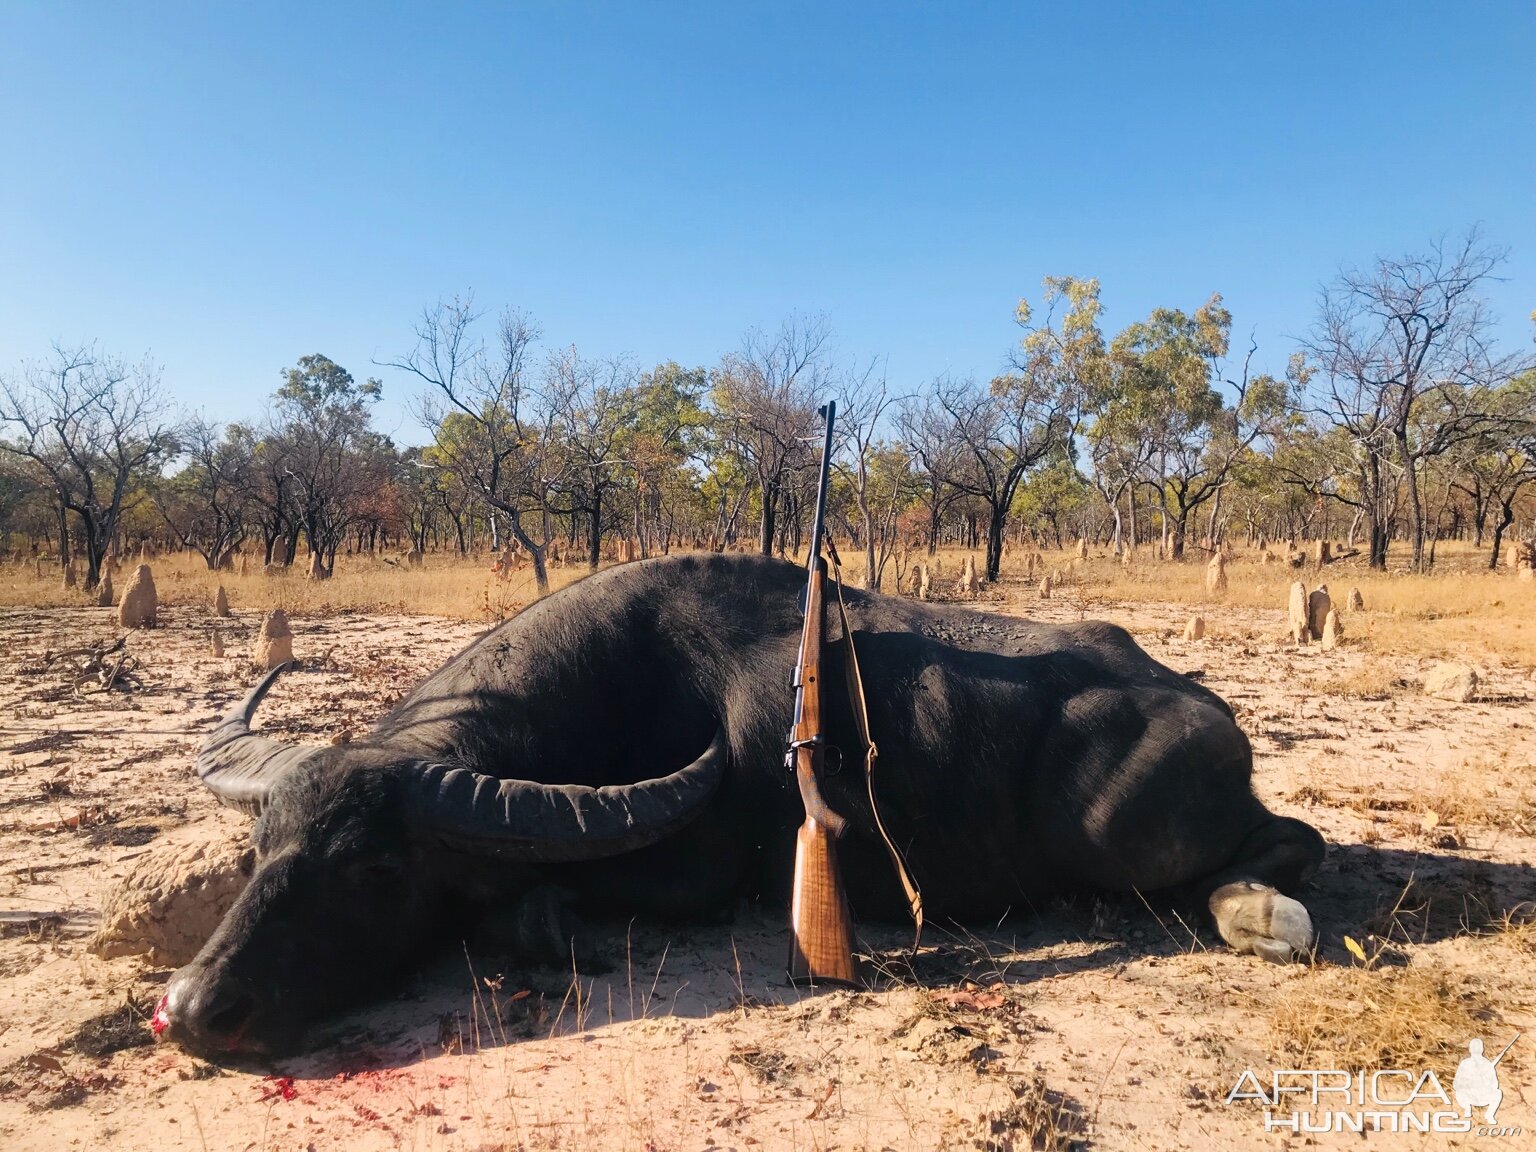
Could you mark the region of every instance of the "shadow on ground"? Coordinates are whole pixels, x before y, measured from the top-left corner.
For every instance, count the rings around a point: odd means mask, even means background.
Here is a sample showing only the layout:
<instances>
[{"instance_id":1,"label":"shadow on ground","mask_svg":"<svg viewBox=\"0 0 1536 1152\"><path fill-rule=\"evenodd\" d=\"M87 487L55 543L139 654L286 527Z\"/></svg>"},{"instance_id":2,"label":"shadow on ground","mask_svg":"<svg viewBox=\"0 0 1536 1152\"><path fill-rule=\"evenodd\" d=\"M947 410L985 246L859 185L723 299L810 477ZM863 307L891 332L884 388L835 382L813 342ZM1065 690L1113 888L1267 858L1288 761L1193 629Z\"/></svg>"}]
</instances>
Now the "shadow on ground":
<instances>
[{"instance_id":1,"label":"shadow on ground","mask_svg":"<svg viewBox=\"0 0 1536 1152\"><path fill-rule=\"evenodd\" d=\"M780 919L759 906L745 909L731 926L665 927L620 921L600 925L601 955L577 970L523 969L499 957L461 952L424 970L395 998L322 1027L311 1054L279 1062L278 1072L301 1079L330 1078L364 1069L405 1066L445 1052L480 1050L657 1017L703 1019L745 1007L791 1006L822 993L789 987L784 977L785 931ZM1140 959L1223 949L1211 930L1187 910L1137 896L1080 894L984 927L930 924L918 956L909 955L910 930L900 926L862 925L861 937L881 975L875 987L1015 984L1121 967ZM1310 907L1321 936L1320 960L1346 966L1353 962L1342 940L1345 935L1408 947L1492 930L1536 891L1536 870L1524 865L1473 860L1450 854L1349 844L1334 846L1320 875L1299 895Z\"/></svg>"}]
</instances>

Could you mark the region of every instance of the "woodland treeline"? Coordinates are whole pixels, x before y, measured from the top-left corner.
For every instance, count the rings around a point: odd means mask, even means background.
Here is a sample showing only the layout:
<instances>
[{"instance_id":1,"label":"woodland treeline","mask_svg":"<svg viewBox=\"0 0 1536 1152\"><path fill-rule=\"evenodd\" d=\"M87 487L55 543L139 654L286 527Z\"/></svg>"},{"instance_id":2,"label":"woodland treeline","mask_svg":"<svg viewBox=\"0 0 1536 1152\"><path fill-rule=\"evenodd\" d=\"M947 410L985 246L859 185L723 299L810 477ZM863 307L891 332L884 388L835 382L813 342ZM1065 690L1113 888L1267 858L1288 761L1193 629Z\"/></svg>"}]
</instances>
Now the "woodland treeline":
<instances>
[{"instance_id":1,"label":"woodland treeline","mask_svg":"<svg viewBox=\"0 0 1536 1152\"><path fill-rule=\"evenodd\" d=\"M1415 571L1432 567L1436 541L1466 538L1487 549L1492 567L1511 535L1536 535L1536 362L1529 347L1499 348L1484 297L1505 256L1476 234L1341 274L1320 293L1315 322L1280 377L1252 370L1261 350L1233 337L1233 320L1218 294L1192 309L1162 308L1114 333L1104 329L1098 280L1048 277L1038 298L1017 304L1020 338L993 379L889 380L881 361L841 357L825 319L793 315L774 330L753 330L712 366L639 365L545 346L535 320L513 309L495 313L464 296L429 305L402 333L400 354L382 365L410 381L430 444L398 447L372 421L383 386L316 353L283 370L264 420L247 425L179 415L163 393L155 365L122 361L91 346L61 347L0 377L0 531L11 552L80 565L94 587L108 557L145 543L196 551L215 569L244 551L280 568L306 554L309 574L323 579L347 553L515 550L530 560L541 588L554 556L596 564L620 542L640 556L684 548L795 550L806 525L815 477L817 405L839 400L838 465L828 515L838 537L852 544L846 563L873 585L899 550L958 544L986 552L985 577L995 579L1007 540L1057 547L1082 536L1112 548L1155 547L1172 559L1229 539L1342 539L1383 569L1392 550Z\"/></svg>"}]
</instances>

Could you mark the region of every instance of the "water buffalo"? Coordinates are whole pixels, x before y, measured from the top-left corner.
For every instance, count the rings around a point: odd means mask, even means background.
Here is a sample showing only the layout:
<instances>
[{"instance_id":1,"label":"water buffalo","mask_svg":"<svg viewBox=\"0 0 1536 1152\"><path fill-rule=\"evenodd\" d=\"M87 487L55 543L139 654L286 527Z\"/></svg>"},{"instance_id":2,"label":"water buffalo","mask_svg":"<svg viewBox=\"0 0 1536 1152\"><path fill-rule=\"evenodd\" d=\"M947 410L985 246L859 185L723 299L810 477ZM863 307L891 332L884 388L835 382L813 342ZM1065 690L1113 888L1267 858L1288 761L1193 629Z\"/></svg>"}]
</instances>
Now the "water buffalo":
<instances>
[{"instance_id":1,"label":"water buffalo","mask_svg":"<svg viewBox=\"0 0 1536 1152\"><path fill-rule=\"evenodd\" d=\"M248 726L271 675L209 736L196 761L199 776L222 800L256 814L254 878L197 958L173 976L158 1018L168 1037L198 1052L275 1054L298 1049L312 1020L378 995L442 943L461 940L473 915L539 900L555 885L580 904L681 919L720 912L744 895L784 898L800 809L793 776L782 767L804 571L785 562L756 557L692 555L617 566L551 595L471 644L423 682L364 738L325 748L293 747L253 734ZM1310 826L1271 814L1251 792L1251 748L1228 707L1212 692L1154 661L1120 628L1099 622L1053 625L848 591L879 760L876 784L882 816L922 889L932 918L988 918L1065 889L1179 890L1204 904L1228 944L1280 962L1308 949L1314 936L1306 908L1287 895L1321 863L1325 843ZM906 904L872 820L849 704L828 692L828 742L849 751L847 768L824 781L828 802L851 822L841 850L850 898L859 917L900 919ZM840 685L843 644L833 630L824 673Z\"/></svg>"}]
</instances>

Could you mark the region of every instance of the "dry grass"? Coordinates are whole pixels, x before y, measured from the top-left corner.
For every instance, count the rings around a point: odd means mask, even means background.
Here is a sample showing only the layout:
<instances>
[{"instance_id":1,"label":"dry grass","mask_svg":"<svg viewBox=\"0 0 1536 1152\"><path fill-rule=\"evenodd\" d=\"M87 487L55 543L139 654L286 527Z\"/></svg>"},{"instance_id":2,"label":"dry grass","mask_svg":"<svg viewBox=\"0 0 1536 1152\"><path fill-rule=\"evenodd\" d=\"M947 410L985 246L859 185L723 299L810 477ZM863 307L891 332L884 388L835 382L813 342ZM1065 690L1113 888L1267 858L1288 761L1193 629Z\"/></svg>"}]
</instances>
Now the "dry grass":
<instances>
[{"instance_id":1,"label":"dry grass","mask_svg":"<svg viewBox=\"0 0 1536 1152\"><path fill-rule=\"evenodd\" d=\"M1038 1073L1031 1077L1018 1079L1009 1086L1015 1099L1008 1107L985 1115L986 1134L974 1143L985 1152L1011 1152L1027 1148L1043 1152L1062 1152L1086 1146L1087 1123L1061 1094L1050 1089Z\"/></svg>"},{"instance_id":2,"label":"dry grass","mask_svg":"<svg viewBox=\"0 0 1536 1152\"><path fill-rule=\"evenodd\" d=\"M1500 753L1459 760L1450 765L1420 768L1417 784L1411 794L1411 808L1431 829L1438 825L1468 826L1473 825L1514 830L1526 834L1536 833L1536 765L1514 761L1507 754Z\"/></svg>"},{"instance_id":3,"label":"dry grass","mask_svg":"<svg viewBox=\"0 0 1536 1152\"><path fill-rule=\"evenodd\" d=\"M1458 877L1426 879L1411 877L1389 908L1383 906L1358 929L1359 941L1370 962L1374 963L1384 956L1403 957L1410 946L1422 944L1431 938L1484 935L1500 925L1513 913L1508 910L1500 911L1489 871L1474 864Z\"/></svg>"},{"instance_id":4,"label":"dry grass","mask_svg":"<svg viewBox=\"0 0 1536 1152\"><path fill-rule=\"evenodd\" d=\"M1282 988L1270 1020L1272 1035L1279 1048L1296 1058L1297 1068L1429 1068L1449 1077L1471 1038L1487 1035L1503 1027L1486 990L1457 973L1417 966L1386 968L1324 966L1301 975Z\"/></svg>"},{"instance_id":5,"label":"dry grass","mask_svg":"<svg viewBox=\"0 0 1536 1152\"><path fill-rule=\"evenodd\" d=\"M1077 605L1089 616L1102 601L1163 602L1202 608L1214 635L1222 634L1219 605L1275 612L1274 638L1284 631L1281 618L1292 582L1326 583L1340 606L1353 586L1362 590L1366 612L1343 611L1347 646L1385 654L1503 660L1536 667L1536 583L1516 581L1507 568L1487 572L1485 554L1457 544L1440 548L1436 574L1372 573L1356 557L1322 569L1257 564L1255 554L1240 553L1228 566L1229 591L1214 602L1204 589L1204 554L1194 550L1185 562L1157 562L1145 550L1126 568L1101 549L1079 562L1072 551L1043 553L1044 569L1059 576L1057 599ZM480 621L501 620L537 597L529 568L503 582L490 575L491 555L461 557L429 553L421 570L371 557L340 557L332 580L311 583L299 563L285 576L267 577L254 562L248 575L209 572L197 555L166 555L151 561L162 603L171 606L211 603L216 586L224 583L235 611L279 607L300 616L350 611L395 612ZM0 566L0 603L19 606L61 606L87 603L83 592L63 589L57 570L46 565L40 579L30 563ZM1385 667L1338 681L1338 690L1356 696L1390 695L1401 687ZM945 599L968 553L943 549L935 589ZM1003 585L1022 590L1026 552L1013 548L1002 566ZM551 587L561 588L588 573L583 564L551 570ZM886 591L895 587L895 564L886 571ZM860 566L850 561L851 579Z\"/></svg>"},{"instance_id":6,"label":"dry grass","mask_svg":"<svg viewBox=\"0 0 1536 1152\"><path fill-rule=\"evenodd\" d=\"M1205 592L1205 556L1197 552L1181 564L1139 558L1127 569L1108 557L1092 558L1078 569L1078 579L1095 593L1114 599L1182 603L1194 606L1227 605L1284 612L1291 584L1299 579L1311 589L1325 583L1344 620L1346 644L1377 652L1451 658L1494 658L1536 666L1536 583L1517 580L1506 566L1493 573L1486 568L1486 554L1458 544L1439 548L1436 573L1418 576L1401 571L1373 572L1357 557L1324 566L1294 569L1283 563L1259 564L1256 553L1240 553L1228 564L1228 593L1214 599ZM1351 588L1360 589L1366 611L1350 613L1345 605ZM1046 557L1050 567L1066 562L1064 553ZM1285 629L1277 614L1276 637Z\"/></svg>"},{"instance_id":7,"label":"dry grass","mask_svg":"<svg viewBox=\"0 0 1536 1152\"><path fill-rule=\"evenodd\" d=\"M1304 677L1302 682L1308 693L1315 698L1340 698L1360 700L1385 700L1415 689L1414 685L1403 677L1396 663L1368 657L1358 667L1346 672L1330 672Z\"/></svg>"},{"instance_id":8,"label":"dry grass","mask_svg":"<svg viewBox=\"0 0 1536 1152\"><path fill-rule=\"evenodd\" d=\"M1496 928L1501 940L1525 962L1525 958L1536 958L1536 903L1525 902L1503 913Z\"/></svg>"},{"instance_id":9,"label":"dry grass","mask_svg":"<svg viewBox=\"0 0 1536 1152\"><path fill-rule=\"evenodd\" d=\"M1193 548L1183 562L1157 561L1149 549L1141 549L1130 566L1121 565L1105 548L1091 549L1088 560L1078 560L1073 549L1043 552L1035 574L1051 573L1056 589L1053 599L1073 605L1091 617L1104 602L1144 602L1186 605L1205 616L1209 635L1240 636L1250 640L1278 640L1285 632L1284 614L1292 582L1299 579L1311 590L1325 583L1345 623L1345 648L1385 655L1506 661L1536 667L1536 583L1517 580L1507 566L1489 572L1486 553L1459 543L1440 546L1434 574L1416 576L1396 567L1386 573L1372 572L1359 555L1318 567L1291 568L1284 561L1261 565L1257 551L1239 551L1227 566L1228 592L1214 597L1205 590L1206 553ZM1401 690L1397 675L1385 667L1367 670L1362 677L1336 678L1344 694L1364 697L1392 695ZM1013 584L1025 596L1019 605L1027 611L1034 583L1024 586L1027 550L1011 549L1002 566L1003 585ZM942 570L934 585L945 600L967 552L946 548L937 555ZM1273 612L1274 626L1253 628L1251 618L1238 626L1223 626L1221 606ZM1365 611L1349 612L1346 601L1352 588L1361 590ZM887 591L894 583L894 567L887 570ZM932 563L916 552L912 558Z\"/></svg>"},{"instance_id":10,"label":"dry grass","mask_svg":"<svg viewBox=\"0 0 1536 1152\"><path fill-rule=\"evenodd\" d=\"M196 554L172 554L149 559L161 604L168 607L211 606L217 586L224 585L233 612L282 608L293 617L314 617L349 611L437 616L472 621L496 621L507 618L538 597L531 570L527 566L504 581L490 573L491 556L462 559L453 554L429 554L420 570L372 557L339 557L335 576L326 581L310 581L299 563L283 575L264 576L258 563L248 563L248 574L210 571ZM64 589L57 570L45 565L43 578L36 577L32 564L9 564L0 569L0 603L18 606L51 607L93 604L81 591ZM550 569L550 586L556 590L588 574L585 565Z\"/></svg>"},{"instance_id":11,"label":"dry grass","mask_svg":"<svg viewBox=\"0 0 1536 1152\"><path fill-rule=\"evenodd\" d=\"M1292 802L1338 805L1371 815L1421 839L1428 848L1463 848L1468 833L1508 832L1526 836L1536 832L1536 766L1501 753L1460 759L1448 764L1421 764L1415 769L1412 786L1404 790L1376 789L1339 799L1314 784L1304 785L1286 797Z\"/></svg>"}]
</instances>

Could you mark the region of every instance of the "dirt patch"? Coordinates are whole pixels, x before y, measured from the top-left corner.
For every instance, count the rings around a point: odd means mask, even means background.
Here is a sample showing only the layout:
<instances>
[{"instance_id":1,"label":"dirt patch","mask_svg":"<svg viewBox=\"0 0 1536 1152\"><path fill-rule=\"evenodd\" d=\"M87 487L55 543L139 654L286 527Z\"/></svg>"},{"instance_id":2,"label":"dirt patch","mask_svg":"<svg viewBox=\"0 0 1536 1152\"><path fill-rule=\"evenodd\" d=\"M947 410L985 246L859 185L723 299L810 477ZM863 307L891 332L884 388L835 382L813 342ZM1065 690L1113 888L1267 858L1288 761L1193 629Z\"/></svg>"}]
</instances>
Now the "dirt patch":
<instances>
[{"instance_id":1,"label":"dirt patch","mask_svg":"<svg viewBox=\"0 0 1536 1152\"><path fill-rule=\"evenodd\" d=\"M794 1075L795 1062L782 1051L753 1047L744 1047L730 1053L729 1062L745 1067L754 1078L762 1083L769 1084L781 1082Z\"/></svg>"},{"instance_id":2,"label":"dirt patch","mask_svg":"<svg viewBox=\"0 0 1536 1152\"><path fill-rule=\"evenodd\" d=\"M454 953L372 1008L334 1023L313 1055L268 1067L220 1070L150 1042L142 1017L159 990L142 958L99 959L85 950L106 897L158 844L227 842L250 827L198 786L190 766L195 745L253 679L244 666L259 619L253 587L233 586L228 657L209 654L210 601L191 579L163 581L161 619L150 646L138 632L125 639L135 679L82 679L46 651L109 648L117 636L104 608L29 609L0 617L0 874L0 1139L7 1152L81 1145L186 1152L206 1147L391 1149L878 1148L1223 1150L1264 1144L1262 1118L1223 1101L1242 1070L1298 1067L1301 1060L1421 1060L1440 1071L1477 1035L1496 1050L1518 1030L1535 1037L1536 727L1525 705L1535 683L1527 666L1485 660L1487 698L1463 705L1419 697L1420 659L1364 642L1365 619L1330 653L1284 645L1284 605L1201 604L1205 637L1182 640L1192 603L1127 603L1070 583L1053 600L987 588L981 606L1059 623L1095 615L1127 626L1153 657L1200 680L1231 703L1255 747L1255 789L1270 807L1318 826L1332 846L1321 872L1301 894L1322 934L1317 966L1281 969L1226 952L1201 923L1158 901L1076 895L986 926L931 925L923 952L908 960L905 931L860 923L861 936L887 977L877 993L804 995L783 985L784 912L747 906L727 926L606 925L615 970L575 975L499 968ZM316 745L359 732L484 625L400 615L311 614L299 603L291 622L307 668L283 678L262 710L263 731ZM1504 1121L1536 1131L1531 1083L1536 1047L1521 1039L1506 1057ZM1229 568L1234 600L1251 576L1241 562Z\"/></svg>"},{"instance_id":3,"label":"dirt patch","mask_svg":"<svg viewBox=\"0 0 1536 1152\"><path fill-rule=\"evenodd\" d=\"M73 1073L56 1054L38 1051L0 1068L0 1101L19 1102L30 1113L50 1112L73 1108L84 1103L95 1093L110 1092L121 1086L122 1078L99 1072Z\"/></svg>"},{"instance_id":4,"label":"dirt patch","mask_svg":"<svg viewBox=\"0 0 1536 1152\"><path fill-rule=\"evenodd\" d=\"M88 842L94 847L109 845L116 847L138 847L147 844L160 834L161 830L158 826L151 824L133 824L124 826L92 830Z\"/></svg>"},{"instance_id":5,"label":"dirt patch","mask_svg":"<svg viewBox=\"0 0 1536 1152\"><path fill-rule=\"evenodd\" d=\"M87 1057L100 1058L120 1051L153 1045L155 1039L148 1023L156 1000L155 995L129 1000L119 1007L92 1017L83 1023L63 1045Z\"/></svg>"}]
</instances>

